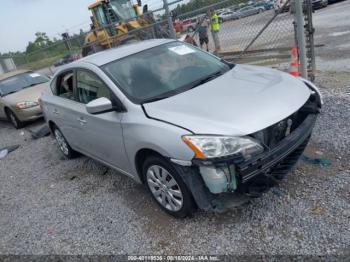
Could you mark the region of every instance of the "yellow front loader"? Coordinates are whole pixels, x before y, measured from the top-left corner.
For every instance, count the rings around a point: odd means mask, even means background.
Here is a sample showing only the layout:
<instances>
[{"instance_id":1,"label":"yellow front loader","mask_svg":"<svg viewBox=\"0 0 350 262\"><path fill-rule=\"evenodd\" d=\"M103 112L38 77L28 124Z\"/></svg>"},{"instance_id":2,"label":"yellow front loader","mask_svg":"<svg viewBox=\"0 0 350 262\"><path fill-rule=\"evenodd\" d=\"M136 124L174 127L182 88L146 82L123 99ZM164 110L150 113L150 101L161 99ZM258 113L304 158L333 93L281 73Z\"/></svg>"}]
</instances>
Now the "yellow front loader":
<instances>
[{"instance_id":1,"label":"yellow front loader","mask_svg":"<svg viewBox=\"0 0 350 262\"><path fill-rule=\"evenodd\" d=\"M126 43L131 41L142 40L142 34L147 35L144 30L137 30L132 34L128 33L133 30L145 28L146 31L149 30L149 21L142 17L140 12L141 0L137 0L138 4L133 4L131 0L95 0L97 1L88 7L91 12L91 22L92 20L91 29L93 30L86 35L82 51L82 55L84 56Z\"/></svg>"}]
</instances>

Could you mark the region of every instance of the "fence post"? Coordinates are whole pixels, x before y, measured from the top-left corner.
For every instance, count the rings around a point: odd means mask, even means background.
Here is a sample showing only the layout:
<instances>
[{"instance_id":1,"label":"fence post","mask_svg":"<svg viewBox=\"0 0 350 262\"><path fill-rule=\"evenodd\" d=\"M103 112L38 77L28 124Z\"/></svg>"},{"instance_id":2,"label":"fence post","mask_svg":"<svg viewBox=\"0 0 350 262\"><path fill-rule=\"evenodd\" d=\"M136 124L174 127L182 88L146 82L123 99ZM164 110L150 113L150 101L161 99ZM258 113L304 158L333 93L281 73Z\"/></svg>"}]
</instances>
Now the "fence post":
<instances>
[{"instance_id":1,"label":"fence post","mask_svg":"<svg viewBox=\"0 0 350 262\"><path fill-rule=\"evenodd\" d=\"M312 4L311 0L306 0L306 9L304 14L305 26L306 35L307 63L308 76L309 80L314 81L315 79L316 64L315 61L314 40L314 32L315 30L313 26L312 11L313 11Z\"/></svg>"},{"instance_id":2,"label":"fence post","mask_svg":"<svg viewBox=\"0 0 350 262\"><path fill-rule=\"evenodd\" d=\"M170 37L174 39L176 39L176 36L173 24L172 17L170 13L168 2L168 0L163 0L165 12L166 15L168 20L168 24L170 32Z\"/></svg>"},{"instance_id":3,"label":"fence post","mask_svg":"<svg viewBox=\"0 0 350 262\"><path fill-rule=\"evenodd\" d=\"M300 70L301 76L307 79L308 78L307 69L306 48L306 42L305 37L304 26L303 5L301 0L294 0L295 10L294 18L295 18L297 33L296 31L297 45L300 63Z\"/></svg>"}]
</instances>

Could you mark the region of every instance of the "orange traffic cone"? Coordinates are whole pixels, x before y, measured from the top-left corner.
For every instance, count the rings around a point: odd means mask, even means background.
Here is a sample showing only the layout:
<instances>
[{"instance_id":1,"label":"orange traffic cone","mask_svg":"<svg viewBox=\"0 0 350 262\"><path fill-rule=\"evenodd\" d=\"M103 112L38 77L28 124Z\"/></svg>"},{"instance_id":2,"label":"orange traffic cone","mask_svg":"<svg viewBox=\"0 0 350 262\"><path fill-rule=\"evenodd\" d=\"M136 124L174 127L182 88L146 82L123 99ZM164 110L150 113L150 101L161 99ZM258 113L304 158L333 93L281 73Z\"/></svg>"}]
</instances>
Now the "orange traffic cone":
<instances>
[{"instance_id":1,"label":"orange traffic cone","mask_svg":"<svg viewBox=\"0 0 350 262\"><path fill-rule=\"evenodd\" d=\"M290 67L288 73L296 77L299 76L299 63L298 59L297 48L295 48L295 47L291 49L291 58Z\"/></svg>"}]
</instances>

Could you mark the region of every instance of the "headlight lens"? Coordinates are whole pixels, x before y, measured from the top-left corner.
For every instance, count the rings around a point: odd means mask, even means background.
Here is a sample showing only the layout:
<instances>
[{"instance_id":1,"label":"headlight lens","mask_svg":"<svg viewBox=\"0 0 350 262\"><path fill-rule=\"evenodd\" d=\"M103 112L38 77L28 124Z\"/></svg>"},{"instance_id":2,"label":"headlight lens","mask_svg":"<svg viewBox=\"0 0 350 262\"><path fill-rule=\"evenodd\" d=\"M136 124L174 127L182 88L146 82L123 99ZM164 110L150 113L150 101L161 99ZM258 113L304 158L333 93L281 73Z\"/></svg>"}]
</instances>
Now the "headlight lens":
<instances>
[{"instance_id":1,"label":"headlight lens","mask_svg":"<svg viewBox=\"0 0 350 262\"><path fill-rule=\"evenodd\" d=\"M40 104L38 102L28 101L23 101L25 102L20 102L16 103L16 107L19 109L25 109L37 106Z\"/></svg>"},{"instance_id":2,"label":"headlight lens","mask_svg":"<svg viewBox=\"0 0 350 262\"><path fill-rule=\"evenodd\" d=\"M257 141L252 138L248 137L241 137L219 136L192 136L182 136L183 140L194 152L196 158L202 158L200 159L221 157L240 153L246 159L250 159L253 155L258 154L264 151L263 146Z\"/></svg>"}]
</instances>

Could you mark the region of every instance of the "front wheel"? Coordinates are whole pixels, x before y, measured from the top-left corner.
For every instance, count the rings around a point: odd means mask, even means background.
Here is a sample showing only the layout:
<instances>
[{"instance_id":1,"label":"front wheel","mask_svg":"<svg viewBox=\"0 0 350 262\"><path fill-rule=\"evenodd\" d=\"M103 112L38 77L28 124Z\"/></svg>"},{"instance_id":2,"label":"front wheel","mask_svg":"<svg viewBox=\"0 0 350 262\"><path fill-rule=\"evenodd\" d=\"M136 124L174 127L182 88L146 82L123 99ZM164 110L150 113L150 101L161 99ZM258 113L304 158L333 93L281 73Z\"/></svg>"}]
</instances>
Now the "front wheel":
<instances>
[{"instance_id":1,"label":"front wheel","mask_svg":"<svg viewBox=\"0 0 350 262\"><path fill-rule=\"evenodd\" d=\"M8 110L7 108L6 113L8 119L16 129L19 129L23 127L24 125L24 123L18 119L18 118L9 108Z\"/></svg>"},{"instance_id":2,"label":"front wheel","mask_svg":"<svg viewBox=\"0 0 350 262\"><path fill-rule=\"evenodd\" d=\"M143 169L143 174L146 186L154 199L163 210L174 217L182 218L191 214L194 208L194 203L193 198L189 190L179 174L169 161L159 156L151 156L144 162Z\"/></svg>"}]
</instances>

